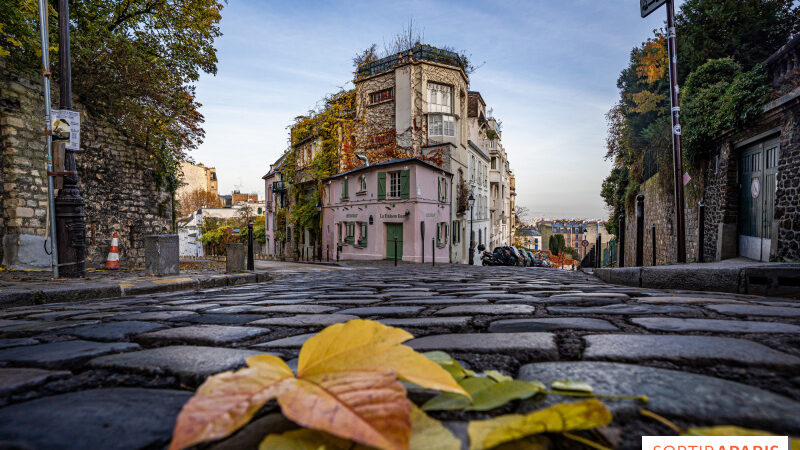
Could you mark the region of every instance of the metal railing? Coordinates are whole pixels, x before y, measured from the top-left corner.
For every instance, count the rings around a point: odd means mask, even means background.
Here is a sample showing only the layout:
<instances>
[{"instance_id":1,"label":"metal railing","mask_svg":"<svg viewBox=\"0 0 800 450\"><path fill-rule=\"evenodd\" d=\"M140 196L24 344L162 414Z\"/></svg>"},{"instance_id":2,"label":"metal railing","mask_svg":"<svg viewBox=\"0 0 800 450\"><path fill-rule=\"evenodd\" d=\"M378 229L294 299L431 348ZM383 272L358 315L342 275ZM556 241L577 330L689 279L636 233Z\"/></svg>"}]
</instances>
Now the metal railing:
<instances>
[{"instance_id":1,"label":"metal railing","mask_svg":"<svg viewBox=\"0 0 800 450\"><path fill-rule=\"evenodd\" d=\"M286 190L286 182L284 181L274 181L272 185L272 192L285 192Z\"/></svg>"},{"instance_id":2,"label":"metal railing","mask_svg":"<svg viewBox=\"0 0 800 450\"><path fill-rule=\"evenodd\" d=\"M388 56L375 61L361 64L358 68L356 75L358 79L386 71L391 69L404 60L410 51L412 60L426 60L465 69L466 63L461 56L454 52L437 48L429 45L417 45L409 50L401 53Z\"/></svg>"}]
</instances>

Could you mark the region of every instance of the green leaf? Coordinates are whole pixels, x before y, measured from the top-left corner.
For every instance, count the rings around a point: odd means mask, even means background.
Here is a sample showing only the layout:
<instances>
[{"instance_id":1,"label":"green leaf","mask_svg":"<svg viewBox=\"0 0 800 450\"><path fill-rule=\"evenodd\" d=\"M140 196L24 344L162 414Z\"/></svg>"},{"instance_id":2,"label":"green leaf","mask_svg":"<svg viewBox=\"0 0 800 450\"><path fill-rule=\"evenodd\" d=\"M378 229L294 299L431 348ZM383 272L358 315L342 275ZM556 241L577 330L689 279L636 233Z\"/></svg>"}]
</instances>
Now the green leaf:
<instances>
[{"instance_id":1,"label":"green leaf","mask_svg":"<svg viewBox=\"0 0 800 450\"><path fill-rule=\"evenodd\" d=\"M430 351L422 354L432 361L437 363L444 369L457 381L461 380L467 376L467 373L459 363L447 353L442 351Z\"/></svg>"},{"instance_id":2,"label":"green leaf","mask_svg":"<svg viewBox=\"0 0 800 450\"><path fill-rule=\"evenodd\" d=\"M457 394L445 392L438 395L432 398L422 405L420 409L427 411L463 410L471 406L471 401L465 396Z\"/></svg>"},{"instance_id":3,"label":"green leaf","mask_svg":"<svg viewBox=\"0 0 800 450\"><path fill-rule=\"evenodd\" d=\"M588 384L584 382L576 380L568 379L564 379L562 380L556 380L552 382L551 387L555 390L559 390L590 393L593 393L593 388Z\"/></svg>"},{"instance_id":4,"label":"green leaf","mask_svg":"<svg viewBox=\"0 0 800 450\"><path fill-rule=\"evenodd\" d=\"M495 381L499 383L505 381L509 381L513 380L513 378L509 376L503 374L497 371L493 370L489 370L484 372L484 374Z\"/></svg>"},{"instance_id":5,"label":"green leaf","mask_svg":"<svg viewBox=\"0 0 800 450\"><path fill-rule=\"evenodd\" d=\"M487 411L501 406L513 400L529 398L542 391L536 384L512 379L513 380L496 383L476 393L472 393L473 399L473 404L466 410L479 411Z\"/></svg>"}]
</instances>

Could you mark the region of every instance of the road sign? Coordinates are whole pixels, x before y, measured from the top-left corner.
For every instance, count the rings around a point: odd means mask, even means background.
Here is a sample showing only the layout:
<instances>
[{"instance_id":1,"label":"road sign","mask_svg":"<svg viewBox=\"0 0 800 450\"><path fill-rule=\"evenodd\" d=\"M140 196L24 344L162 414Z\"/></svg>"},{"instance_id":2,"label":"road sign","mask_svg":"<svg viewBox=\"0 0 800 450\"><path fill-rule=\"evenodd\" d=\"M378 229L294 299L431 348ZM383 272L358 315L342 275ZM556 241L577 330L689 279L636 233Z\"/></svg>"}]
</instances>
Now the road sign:
<instances>
[{"instance_id":1,"label":"road sign","mask_svg":"<svg viewBox=\"0 0 800 450\"><path fill-rule=\"evenodd\" d=\"M583 240L582 243L581 243L583 247L587 247L589 245L589 241L587 240Z\"/></svg>"},{"instance_id":2,"label":"road sign","mask_svg":"<svg viewBox=\"0 0 800 450\"><path fill-rule=\"evenodd\" d=\"M642 18L646 17L660 7L666 3L666 0L640 0L641 12L641 16Z\"/></svg>"}]
</instances>

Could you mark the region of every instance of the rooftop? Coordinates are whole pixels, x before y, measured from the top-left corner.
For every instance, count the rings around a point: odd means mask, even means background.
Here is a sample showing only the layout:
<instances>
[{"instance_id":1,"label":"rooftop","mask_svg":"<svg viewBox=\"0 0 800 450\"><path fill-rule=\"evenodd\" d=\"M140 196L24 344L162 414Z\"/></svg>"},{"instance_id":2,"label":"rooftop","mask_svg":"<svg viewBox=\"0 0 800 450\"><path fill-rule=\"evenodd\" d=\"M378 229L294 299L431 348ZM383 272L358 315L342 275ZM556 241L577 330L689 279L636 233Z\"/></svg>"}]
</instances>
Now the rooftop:
<instances>
[{"instance_id":1,"label":"rooftop","mask_svg":"<svg viewBox=\"0 0 800 450\"><path fill-rule=\"evenodd\" d=\"M359 167L346 172L340 173L323 179L322 181L335 179L343 176L348 175L372 168L391 165L395 164L408 163L410 162L420 164L426 166L435 170L443 172L449 175L453 175L450 172L419 158L406 158L402 159L393 159L364 166Z\"/></svg>"},{"instance_id":2,"label":"rooftop","mask_svg":"<svg viewBox=\"0 0 800 450\"><path fill-rule=\"evenodd\" d=\"M437 48L429 45L419 44L406 51L398 54L394 54L374 61L360 64L356 73L356 79L361 79L382 72L389 70L401 63L407 61L406 57L410 54L412 60L418 61L425 60L460 68L465 69L466 63L461 56L454 52Z\"/></svg>"}]
</instances>

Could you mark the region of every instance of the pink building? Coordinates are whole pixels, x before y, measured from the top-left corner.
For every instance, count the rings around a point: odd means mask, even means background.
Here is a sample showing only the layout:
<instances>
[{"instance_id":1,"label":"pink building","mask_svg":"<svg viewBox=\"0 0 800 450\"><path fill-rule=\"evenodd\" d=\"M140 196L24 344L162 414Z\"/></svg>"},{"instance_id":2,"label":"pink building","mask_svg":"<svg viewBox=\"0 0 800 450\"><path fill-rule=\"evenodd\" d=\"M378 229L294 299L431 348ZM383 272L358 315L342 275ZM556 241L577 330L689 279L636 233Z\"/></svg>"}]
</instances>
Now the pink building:
<instances>
[{"instance_id":1,"label":"pink building","mask_svg":"<svg viewBox=\"0 0 800 450\"><path fill-rule=\"evenodd\" d=\"M339 248L338 258L342 260L369 260L394 259L396 247L399 260L416 262L430 262L433 251L436 262L449 263L449 237L451 216L450 205L452 174L421 159L409 158L391 160L362 167L323 179L322 244L324 254L330 251L330 259L335 259Z\"/></svg>"}]
</instances>

